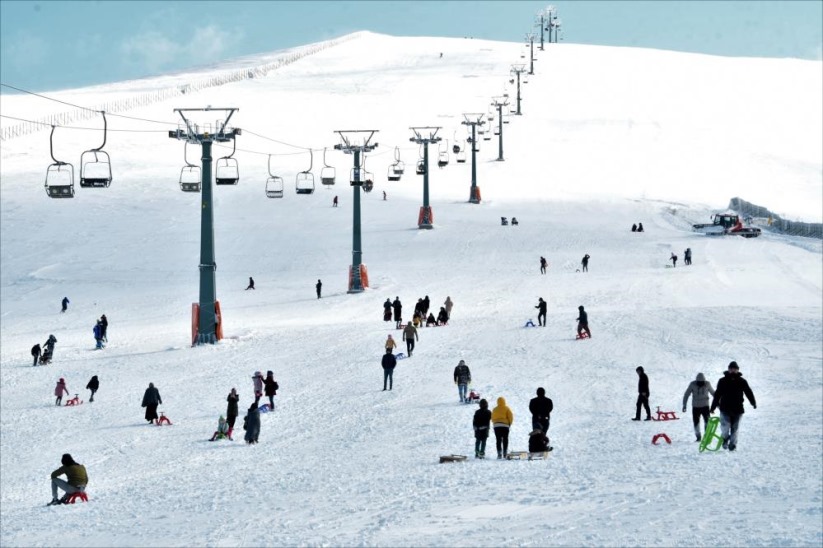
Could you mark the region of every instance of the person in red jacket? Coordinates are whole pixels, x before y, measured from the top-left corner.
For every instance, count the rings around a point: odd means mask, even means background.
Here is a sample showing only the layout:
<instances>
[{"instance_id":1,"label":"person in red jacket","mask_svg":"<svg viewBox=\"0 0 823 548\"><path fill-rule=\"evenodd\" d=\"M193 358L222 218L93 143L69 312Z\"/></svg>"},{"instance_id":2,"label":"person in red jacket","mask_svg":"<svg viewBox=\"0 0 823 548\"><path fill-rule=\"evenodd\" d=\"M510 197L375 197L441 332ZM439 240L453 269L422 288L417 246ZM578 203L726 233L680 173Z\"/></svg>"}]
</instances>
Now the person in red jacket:
<instances>
[{"instance_id":1,"label":"person in red jacket","mask_svg":"<svg viewBox=\"0 0 823 548\"><path fill-rule=\"evenodd\" d=\"M57 383L54 390L54 394L56 397L55 405L60 406L62 402L62 397L64 393L67 395L69 394L66 385L64 378L60 378Z\"/></svg>"}]
</instances>

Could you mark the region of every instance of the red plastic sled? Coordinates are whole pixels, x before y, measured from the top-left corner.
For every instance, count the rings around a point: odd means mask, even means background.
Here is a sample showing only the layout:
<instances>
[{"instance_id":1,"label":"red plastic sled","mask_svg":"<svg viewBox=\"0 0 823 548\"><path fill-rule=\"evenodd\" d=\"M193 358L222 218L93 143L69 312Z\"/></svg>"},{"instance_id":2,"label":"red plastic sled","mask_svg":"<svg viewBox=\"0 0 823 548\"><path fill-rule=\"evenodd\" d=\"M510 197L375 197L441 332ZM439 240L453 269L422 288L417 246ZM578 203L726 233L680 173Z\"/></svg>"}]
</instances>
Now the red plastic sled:
<instances>
[{"instance_id":1,"label":"red plastic sled","mask_svg":"<svg viewBox=\"0 0 823 548\"><path fill-rule=\"evenodd\" d=\"M83 502L88 502L88 495L84 492L76 492L67 496L65 504L75 504L78 498Z\"/></svg>"},{"instance_id":2,"label":"red plastic sled","mask_svg":"<svg viewBox=\"0 0 823 548\"><path fill-rule=\"evenodd\" d=\"M666 440L667 444L671 445L671 439L664 433L659 433L655 435L654 435L652 439L652 444L654 445L658 445L658 440L661 439Z\"/></svg>"},{"instance_id":3,"label":"red plastic sled","mask_svg":"<svg viewBox=\"0 0 823 548\"><path fill-rule=\"evenodd\" d=\"M172 424L168 417L165 416L163 412L161 412L158 420L157 423L158 426L165 424L172 425Z\"/></svg>"},{"instance_id":4,"label":"red plastic sled","mask_svg":"<svg viewBox=\"0 0 823 548\"><path fill-rule=\"evenodd\" d=\"M589 334L585 332L582 332L576 335L576 340L586 339L590 338L590 335Z\"/></svg>"}]
</instances>

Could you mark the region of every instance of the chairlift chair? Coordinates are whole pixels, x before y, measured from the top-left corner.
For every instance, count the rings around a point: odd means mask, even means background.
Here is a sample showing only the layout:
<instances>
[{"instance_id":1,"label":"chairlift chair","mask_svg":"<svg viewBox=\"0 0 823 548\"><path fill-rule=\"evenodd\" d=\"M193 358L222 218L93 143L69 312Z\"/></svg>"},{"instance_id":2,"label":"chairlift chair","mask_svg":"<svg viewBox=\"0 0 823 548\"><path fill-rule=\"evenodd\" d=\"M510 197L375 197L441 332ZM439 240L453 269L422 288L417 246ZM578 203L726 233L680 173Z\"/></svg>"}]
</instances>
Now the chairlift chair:
<instances>
[{"instance_id":1,"label":"chairlift chair","mask_svg":"<svg viewBox=\"0 0 823 548\"><path fill-rule=\"evenodd\" d=\"M463 149L458 152L456 156L456 162L459 163L465 163L466 161L466 152L464 147Z\"/></svg>"},{"instance_id":2,"label":"chairlift chair","mask_svg":"<svg viewBox=\"0 0 823 548\"><path fill-rule=\"evenodd\" d=\"M449 161L449 153L446 151L442 151L439 153L438 160L438 167L444 167L448 165Z\"/></svg>"},{"instance_id":3,"label":"chairlift chair","mask_svg":"<svg viewBox=\"0 0 823 548\"><path fill-rule=\"evenodd\" d=\"M184 145L184 160L186 161L186 165L181 170L179 183L181 191L188 192L200 192L202 178L200 166L195 165L188 162L186 153L188 142L187 140Z\"/></svg>"},{"instance_id":4,"label":"chairlift chair","mask_svg":"<svg viewBox=\"0 0 823 548\"><path fill-rule=\"evenodd\" d=\"M269 176L266 182L265 193L268 198L283 198L284 194L284 181L282 177L272 174L271 169L271 155L269 155L268 162L268 170Z\"/></svg>"},{"instance_id":5,"label":"chairlift chair","mask_svg":"<svg viewBox=\"0 0 823 548\"><path fill-rule=\"evenodd\" d=\"M363 166L362 168L364 176L361 180L363 181L362 188L364 192L368 193L372 191L374 184L374 174L366 170L366 159L364 154L363 159Z\"/></svg>"},{"instance_id":6,"label":"chairlift chair","mask_svg":"<svg viewBox=\"0 0 823 548\"><path fill-rule=\"evenodd\" d=\"M108 153L102 150L106 143L107 129L107 123L104 110L100 112L103 117L104 129L103 142L100 147L88 150L81 154L80 165L80 186L86 188L105 188L109 186L112 179L110 159Z\"/></svg>"},{"instance_id":7,"label":"chairlift chair","mask_svg":"<svg viewBox=\"0 0 823 548\"><path fill-rule=\"evenodd\" d=\"M400 150L396 145L394 153L395 157L395 161L390 167L390 171L388 175L388 181L399 181L405 170L405 165L400 158Z\"/></svg>"},{"instance_id":8,"label":"chairlift chair","mask_svg":"<svg viewBox=\"0 0 823 548\"><path fill-rule=\"evenodd\" d=\"M311 171L313 164L313 151L309 148L310 156L310 167L305 171L299 172L296 176L295 184L296 194L313 194L315 187L314 177Z\"/></svg>"},{"instance_id":9,"label":"chairlift chair","mask_svg":"<svg viewBox=\"0 0 823 548\"><path fill-rule=\"evenodd\" d=\"M324 153L323 160L324 166L321 170L320 179L322 185L330 186L335 184L336 172L335 168L333 166L329 166L326 162L326 150L324 147Z\"/></svg>"},{"instance_id":10,"label":"chairlift chair","mask_svg":"<svg viewBox=\"0 0 823 548\"><path fill-rule=\"evenodd\" d=\"M72 198L74 195L74 168L72 164L60 161L54 158L53 149L53 136L56 126L52 126L52 130L50 136L50 153L54 163L48 166L45 182L45 188L49 197L54 198Z\"/></svg>"},{"instance_id":11,"label":"chairlift chair","mask_svg":"<svg viewBox=\"0 0 823 548\"><path fill-rule=\"evenodd\" d=\"M387 181L393 182L400 181L402 175L396 171L396 164L392 164L388 166Z\"/></svg>"},{"instance_id":12,"label":"chairlift chair","mask_svg":"<svg viewBox=\"0 0 823 548\"><path fill-rule=\"evenodd\" d=\"M218 185L237 185L239 181L239 166L237 160L233 156L236 150L236 140L232 138L233 150L231 154L227 156L218 159L215 166L215 183Z\"/></svg>"}]
</instances>

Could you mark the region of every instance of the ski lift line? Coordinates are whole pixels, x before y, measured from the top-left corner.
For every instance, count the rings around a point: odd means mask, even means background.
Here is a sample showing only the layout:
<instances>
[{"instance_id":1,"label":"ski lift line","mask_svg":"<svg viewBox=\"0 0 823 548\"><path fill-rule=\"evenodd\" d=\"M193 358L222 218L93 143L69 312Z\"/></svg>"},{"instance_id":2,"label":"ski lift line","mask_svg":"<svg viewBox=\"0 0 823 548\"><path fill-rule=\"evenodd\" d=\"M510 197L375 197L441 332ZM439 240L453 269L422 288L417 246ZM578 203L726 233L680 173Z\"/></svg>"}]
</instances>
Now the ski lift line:
<instances>
[{"instance_id":1,"label":"ski lift line","mask_svg":"<svg viewBox=\"0 0 823 548\"><path fill-rule=\"evenodd\" d=\"M62 129L75 130L97 131L101 128L80 127L74 126L65 126L57 124L53 124L46 122L37 121L24 119L16 117L0 114L0 118L4 118L17 121L42 125L51 127L52 126L58 127ZM144 130L122 129L116 129L108 128L107 131L114 132L125 132L148 133L167 133L167 130Z\"/></svg>"}]
</instances>

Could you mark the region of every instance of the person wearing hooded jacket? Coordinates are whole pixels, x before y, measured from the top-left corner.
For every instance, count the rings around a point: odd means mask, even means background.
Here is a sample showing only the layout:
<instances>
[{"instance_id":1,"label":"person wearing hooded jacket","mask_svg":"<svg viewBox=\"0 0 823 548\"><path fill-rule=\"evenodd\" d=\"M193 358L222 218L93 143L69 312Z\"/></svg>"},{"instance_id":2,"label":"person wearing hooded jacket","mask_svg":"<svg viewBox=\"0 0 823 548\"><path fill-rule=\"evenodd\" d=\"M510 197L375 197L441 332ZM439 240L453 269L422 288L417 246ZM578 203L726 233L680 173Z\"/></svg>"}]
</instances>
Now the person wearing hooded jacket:
<instances>
[{"instance_id":1,"label":"person wearing hooded jacket","mask_svg":"<svg viewBox=\"0 0 823 548\"><path fill-rule=\"evenodd\" d=\"M408 357L411 357L415 346L415 340L419 341L418 330L413 326L412 322L408 322L407 326L403 330L403 335L405 339L407 347L407 353Z\"/></svg>"},{"instance_id":2,"label":"person wearing hooded jacket","mask_svg":"<svg viewBox=\"0 0 823 548\"><path fill-rule=\"evenodd\" d=\"M244 428L246 432L244 438L248 444L257 444L261 425L259 409L258 408L257 402L253 402L250 406L247 414L244 419Z\"/></svg>"},{"instance_id":3,"label":"person wearing hooded jacket","mask_svg":"<svg viewBox=\"0 0 823 548\"><path fill-rule=\"evenodd\" d=\"M67 395L69 394L66 385L64 378L59 378L54 390L54 394L56 397L55 405L60 406L62 402L62 397L64 393Z\"/></svg>"},{"instance_id":4,"label":"person wearing hooded jacket","mask_svg":"<svg viewBox=\"0 0 823 548\"><path fill-rule=\"evenodd\" d=\"M590 339L591 337L591 333L589 329L588 324L587 313L582 305L578 306L579 316L577 319L578 323L577 330L578 336L581 336L584 331Z\"/></svg>"},{"instance_id":5,"label":"person wearing hooded jacket","mask_svg":"<svg viewBox=\"0 0 823 548\"><path fill-rule=\"evenodd\" d=\"M547 434L550 424L550 415L553 409L553 401L545 396L545 388L539 387L536 392L537 397L530 400L529 409L532 415L532 426L533 430L539 429Z\"/></svg>"},{"instance_id":6,"label":"person wearing hooded jacket","mask_svg":"<svg viewBox=\"0 0 823 548\"><path fill-rule=\"evenodd\" d=\"M145 418L150 425L154 421L159 421L157 410L158 405L162 404L162 400L160 396L159 391L151 382L143 395L142 406L146 408L145 414Z\"/></svg>"},{"instance_id":7,"label":"person wearing hooded jacket","mask_svg":"<svg viewBox=\"0 0 823 548\"><path fill-rule=\"evenodd\" d=\"M279 386L273 376L273 372L269 370L265 379L264 380L264 391L269 400L270 410L274 411L274 405L273 398L276 394Z\"/></svg>"},{"instance_id":8,"label":"person wearing hooded jacket","mask_svg":"<svg viewBox=\"0 0 823 548\"><path fill-rule=\"evenodd\" d=\"M212 437L209 441L215 441L219 439L227 438L231 441L231 436L229 432L229 427L227 421L222 415L219 417L217 429L214 433Z\"/></svg>"},{"instance_id":9,"label":"person wearing hooded jacket","mask_svg":"<svg viewBox=\"0 0 823 548\"><path fill-rule=\"evenodd\" d=\"M399 329L401 328L402 314L402 304L400 300L398 295L392 303L393 310L394 320L396 324L396 328Z\"/></svg>"},{"instance_id":10,"label":"person wearing hooded jacket","mask_svg":"<svg viewBox=\"0 0 823 548\"><path fill-rule=\"evenodd\" d=\"M397 364L396 358L392 353L391 348L386 347L386 352L382 358L381 365L384 371L384 386L383 391L387 391L387 382L388 384L388 390L392 390L393 382L393 372Z\"/></svg>"},{"instance_id":11,"label":"person wearing hooded jacket","mask_svg":"<svg viewBox=\"0 0 823 548\"><path fill-rule=\"evenodd\" d=\"M502 397L498 397L497 402L497 406L492 410L491 419L493 426L496 440L496 444L498 459L504 458L508 453L508 439L510 427L513 422L513 414L510 408L506 404L506 400Z\"/></svg>"},{"instance_id":12,"label":"person wearing hooded jacket","mask_svg":"<svg viewBox=\"0 0 823 548\"><path fill-rule=\"evenodd\" d=\"M226 419L229 427L228 432L229 439L231 437L238 413L238 408L239 396L237 393L235 388L232 388L227 398L227 408Z\"/></svg>"},{"instance_id":13,"label":"person wearing hooded jacket","mask_svg":"<svg viewBox=\"0 0 823 548\"><path fill-rule=\"evenodd\" d=\"M719 406L721 423L721 434L723 438L723 448L732 451L736 449L739 424L744 413L743 400L744 394L754 409L757 407L754 395L747 382L739 371L739 367L736 361L731 361L727 370L722 378L718 380L710 411L713 413Z\"/></svg>"},{"instance_id":14,"label":"person wearing hooded jacket","mask_svg":"<svg viewBox=\"0 0 823 548\"><path fill-rule=\"evenodd\" d=\"M98 376L94 375L87 384L86 389L91 391L89 402L94 402L94 396L96 392L99 388L99 383Z\"/></svg>"},{"instance_id":15,"label":"person wearing hooded jacket","mask_svg":"<svg viewBox=\"0 0 823 548\"><path fill-rule=\"evenodd\" d=\"M692 399L692 414L695 434L697 442L701 441L702 437L700 430L700 419L702 416L704 423L704 431L710 415L710 400L709 395L714 396L715 392L710 382L706 381L703 373L698 373L695 380L690 382L683 396L683 401L682 412L686 412L687 401L691 395Z\"/></svg>"},{"instance_id":16,"label":"person wearing hooded jacket","mask_svg":"<svg viewBox=\"0 0 823 548\"><path fill-rule=\"evenodd\" d=\"M475 413L473 419L473 426L475 434L475 458L485 458L485 451L486 443L489 433L489 429L491 418L491 412L488 408L488 403L486 399L481 399L479 403L479 408Z\"/></svg>"},{"instance_id":17,"label":"person wearing hooded jacket","mask_svg":"<svg viewBox=\"0 0 823 548\"><path fill-rule=\"evenodd\" d=\"M636 421L640 421L641 411L641 407L645 408L646 416L646 421L651 421L649 402L650 391L649 388L649 381L648 377L645 373L643 367L639 365L636 369L639 378L638 381L638 398L636 404L636 416L631 420Z\"/></svg>"},{"instance_id":18,"label":"person wearing hooded jacket","mask_svg":"<svg viewBox=\"0 0 823 548\"><path fill-rule=\"evenodd\" d=\"M253 381L255 401L255 405L259 403L259 399L263 396L263 388L264 380L261 371L256 371L252 377Z\"/></svg>"},{"instance_id":19,"label":"person wearing hooded jacket","mask_svg":"<svg viewBox=\"0 0 823 548\"><path fill-rule=\"evenodd\" d=\"M71 455L67 453L62 455L61 462L62 466L55 470L51 474L52 501L48 505L53 505L65 503L69 495L79 492L84 492L88 482L88 477L87 472L84 466L74 461ZM57 496L57 488L61 489L66 493L60 500ZM67 480L63 480L58 476L66 474Z\"/></svg>"},{"instance_id":20,"label":"person wearing hooded jacket","mask_svg":"<svg viewBox=\"0 0 823 548\"><path fill-rule=\"evenodd\" d=\"M383 318L385 322L391 321L392 317L392 304L391 299L387 298L383 305L384 310L384 314Z\"/></svg>"},{"instance_id":21,"label":"person wearing hooded jacket","mask_svg":"<svg viewBox=\"0 0 823 548\"><path fill-rule=\"evenodd\" d=\"M454 371L454 381L458 388L460 402L462 403L466 402L468 384L471 383L471 375L469 367L466 364L464 360L460 360Z\"/></svg>"}]
</instances>

